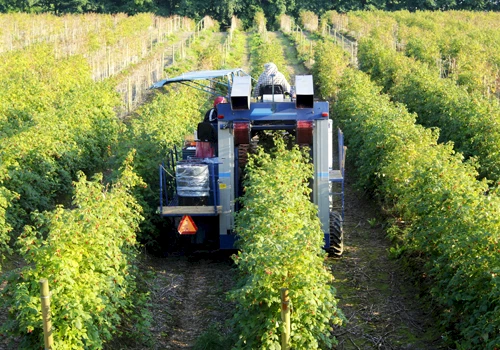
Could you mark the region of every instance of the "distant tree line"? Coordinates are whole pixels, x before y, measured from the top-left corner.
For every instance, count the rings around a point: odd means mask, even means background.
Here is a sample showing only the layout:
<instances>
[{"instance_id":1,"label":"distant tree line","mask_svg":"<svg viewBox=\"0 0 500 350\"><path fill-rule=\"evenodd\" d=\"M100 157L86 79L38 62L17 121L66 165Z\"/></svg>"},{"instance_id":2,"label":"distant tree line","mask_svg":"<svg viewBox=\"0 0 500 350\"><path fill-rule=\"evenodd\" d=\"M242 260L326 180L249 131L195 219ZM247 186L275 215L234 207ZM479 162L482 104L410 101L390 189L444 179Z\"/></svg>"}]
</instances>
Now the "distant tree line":
<instances>
[{"instance_id":1,"label":"distant tree line","mask_svg":"<svg viewBox=\"0 0 500 350\"><path fill-rule=\"evenodd\" d=\"M500 10L500 0L333 0L194 0L0 0L0 12L26 12L30 13L49 12L57 14L94 12L101 13L109 13L124 12L130 14L135 14L141 12L152 12L164 16L177 15L186 16L197 20L207 15L217 20L224 26L229 24L231 16L235 15L242 20L245 26L251 26L256 11L263 10L268 20L268 24L272 29L276 24L275 17L285 13L296 18L301 10L308 10L320 15L326 11L331 10L342 12L357 10L373 10L377 9L392 11L406 9L411 11L422 10L459 10L496 11Z\"/></svg>"}]
</instances>

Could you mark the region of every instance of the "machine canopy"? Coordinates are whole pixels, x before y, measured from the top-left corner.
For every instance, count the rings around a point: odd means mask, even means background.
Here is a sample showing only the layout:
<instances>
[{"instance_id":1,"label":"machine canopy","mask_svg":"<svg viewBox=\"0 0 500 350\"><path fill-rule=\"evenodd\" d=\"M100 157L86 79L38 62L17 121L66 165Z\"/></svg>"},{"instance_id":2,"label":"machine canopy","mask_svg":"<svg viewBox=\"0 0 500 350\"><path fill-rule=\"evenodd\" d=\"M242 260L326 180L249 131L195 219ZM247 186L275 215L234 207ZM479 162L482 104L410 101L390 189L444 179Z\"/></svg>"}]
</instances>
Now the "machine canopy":
<instances>
[{"instance_id":1,"label":"machine canopy","mask_svg":"<svg viewBox=\"0 0 500 350\"><path fill-rule=\"evenodd\" d=\"M149 88L152 89L162 88L165 85L173 83L181 83L215 95L225 95L230 90L234 76L245 76L249 75L240 68L235 68L233 69L213 70L195 71L184 73L179 76L162 80L157 82ZM196 81L208 81L208 83L201 83Z\"/></svg>"}]
</instances>

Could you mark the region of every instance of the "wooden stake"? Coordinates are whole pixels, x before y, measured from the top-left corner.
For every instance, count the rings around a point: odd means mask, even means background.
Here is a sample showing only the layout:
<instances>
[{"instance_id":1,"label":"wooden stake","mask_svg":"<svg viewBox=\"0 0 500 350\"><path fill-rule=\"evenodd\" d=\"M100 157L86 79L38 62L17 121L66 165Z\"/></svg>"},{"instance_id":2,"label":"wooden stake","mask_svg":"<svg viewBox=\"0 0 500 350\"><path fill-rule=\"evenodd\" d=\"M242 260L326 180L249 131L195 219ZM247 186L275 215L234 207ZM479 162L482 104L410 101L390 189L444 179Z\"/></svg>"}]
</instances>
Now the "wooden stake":
<instances>
[{"instance_id":1,"label":"wooden stake","mask_svg":"<svg viewBox=\"0 0 500 350\"><path fill-rule=\"evenodd\" d=\"M308 63L312 64L313 62L313 44L311 40L310 44L310 48L309 53L310 62Z\"/></svg>"},{"instance_id":2,"label":"wooden stake","mask_svg":"<svg viewBox=\"0 0 500 350\"><path fill-rule=\"evenodd\" d=\"M132 86L130 77L128 77L127 80L127 111L130 113L132 110Z\"/></svg>"},{"instance_id":3,"label":"wooden stake","mask_svg":"<svg viewBox=\"0 0 500 350\"><path fill-rule=\"evenodd\" d=\"M290 350L290 335L291 331L290 316L290 302L287 288L281 288L281 317L284 324L284 330L282 334L282 338L281 345L282 350Z\"/></svg>"},{"instance_id":4,"label":"wooden stake","mask_svg":"<svg viewBox=\"0 0 500 350\"><path fill-rule=\"evenodd\" d=\"M52 328L50 308L50 296L48 283L47 279L40 280L41 296L42 314L43 324L44 338L45 350L53 349L53 343Z\"/></svg>"}]
</instances>

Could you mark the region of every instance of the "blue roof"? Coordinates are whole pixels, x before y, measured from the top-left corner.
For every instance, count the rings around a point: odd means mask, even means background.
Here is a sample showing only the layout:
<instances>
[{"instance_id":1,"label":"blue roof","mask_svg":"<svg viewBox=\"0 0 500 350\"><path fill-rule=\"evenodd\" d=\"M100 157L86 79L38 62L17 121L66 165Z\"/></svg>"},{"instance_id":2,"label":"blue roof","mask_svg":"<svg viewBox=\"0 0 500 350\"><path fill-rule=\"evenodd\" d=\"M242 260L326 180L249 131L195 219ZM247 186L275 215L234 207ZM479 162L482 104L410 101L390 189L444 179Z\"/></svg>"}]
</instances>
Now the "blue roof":
<instances>
[{"instance_id":1,"label":"blue roof","mask_svg":"<svg viewBox=\"0 0 500 350\"><path fill-rule=\"evenodd\" d=\"M235 75L249 75L240 68L234 68L236 69L213 70L195 71L184 73L177 77L161 80L154 84L151 88L159 88L167 84L175 82L191 81L198 80L209 80L211 79Z\"/></svg>"}]
</instances>

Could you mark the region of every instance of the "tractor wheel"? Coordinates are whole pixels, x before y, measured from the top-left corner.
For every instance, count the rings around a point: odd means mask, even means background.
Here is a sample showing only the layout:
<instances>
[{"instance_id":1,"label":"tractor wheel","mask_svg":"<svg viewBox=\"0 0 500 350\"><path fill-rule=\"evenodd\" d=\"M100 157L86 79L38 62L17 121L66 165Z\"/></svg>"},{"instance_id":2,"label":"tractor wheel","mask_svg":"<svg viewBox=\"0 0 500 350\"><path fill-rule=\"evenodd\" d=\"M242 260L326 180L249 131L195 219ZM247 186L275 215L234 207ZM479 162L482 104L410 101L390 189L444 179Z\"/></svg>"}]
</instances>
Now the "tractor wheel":
<instances>
[{"instance_id":1,"label":"tractor wheel","mask_svg":"<svg viewBox=\"0 0 500 350\"><path fill-rule=\"evenodd\" d=\"M343 252L344 247L343 226L341 214L335 211L330 213L330 246L329 253L332 255L340 256Z\"/></svg>"}]
</instances>

